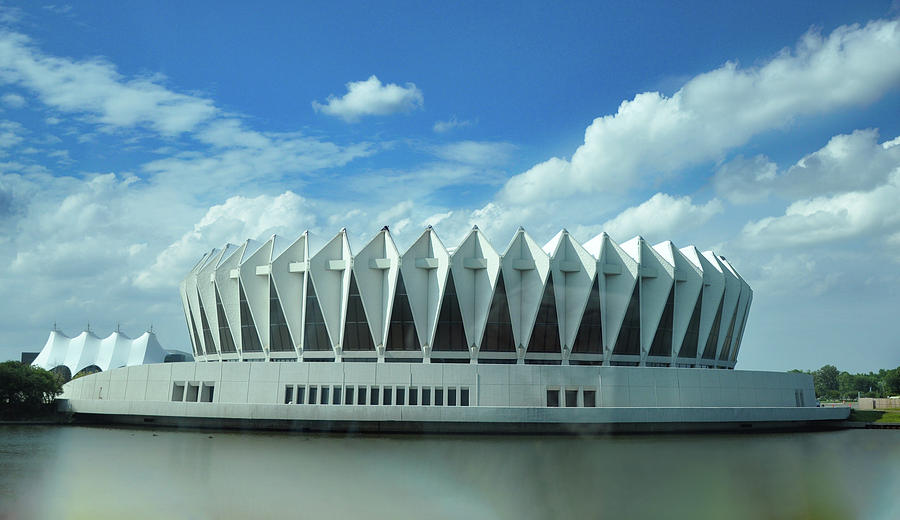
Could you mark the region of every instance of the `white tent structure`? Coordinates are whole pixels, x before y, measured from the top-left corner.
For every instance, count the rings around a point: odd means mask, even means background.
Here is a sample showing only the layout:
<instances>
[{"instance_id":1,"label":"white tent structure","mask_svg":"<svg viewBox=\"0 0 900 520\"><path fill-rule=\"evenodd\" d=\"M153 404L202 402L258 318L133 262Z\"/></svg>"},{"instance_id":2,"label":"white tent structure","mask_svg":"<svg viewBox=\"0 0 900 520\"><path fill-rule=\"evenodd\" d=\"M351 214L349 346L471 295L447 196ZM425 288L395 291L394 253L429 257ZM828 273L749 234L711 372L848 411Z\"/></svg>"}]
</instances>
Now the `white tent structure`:
<instances>
[{"instance_id":1,"label":"white tent structure","mask_svg":"<svg viewBox=\"0 0 900 520\"><path fill-rule=\"evenodd\" d=\"M133 339L117 331L102 339L87 330L74 337L69 337L56 330L52 330L44 346L31 365L50 370L63 366L67 367L72 377L83 369L93 366L104 372L112 368L157 363L163 363L169 352L162 348L153 332L147 332Z\"/></svg>"},{"instance_id":2,"label":"white tent structure","mask_svg":"<svg viewBox=\"0 0 900 520\"><path fill-rule=\"evenodd\" d=\"M290 244L275 236L261 244L250 240L239 246L229 244L205 254L181 284L181 295L195 358L199 361L344 361L697 367L734 368L753 296L750 287L725 258L690 246L680 249L668 241L653 245L638 236L619 245L604 232L582 245L564 229L542 247L520 227L504 252L499 252L476 226L457 247L448 249L430 226L402 253L385 227L355 254L344 228L320 248L313 250L307 232Z\"/></svg>"}]
</instances>

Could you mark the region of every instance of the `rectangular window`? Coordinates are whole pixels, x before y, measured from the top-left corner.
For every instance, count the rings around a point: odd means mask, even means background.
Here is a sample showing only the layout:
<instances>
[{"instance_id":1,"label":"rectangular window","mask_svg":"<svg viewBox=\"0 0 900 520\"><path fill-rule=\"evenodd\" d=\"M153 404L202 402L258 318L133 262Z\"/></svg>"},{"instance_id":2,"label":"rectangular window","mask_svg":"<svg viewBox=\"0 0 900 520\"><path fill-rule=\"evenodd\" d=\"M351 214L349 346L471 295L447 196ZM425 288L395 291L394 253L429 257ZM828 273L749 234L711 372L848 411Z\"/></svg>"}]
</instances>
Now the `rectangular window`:
<instances>
[{"instance_id":1,"label":"rectangular window","mask_svg":"<svg viewBox=\"0 0 900 520\"><path fill-rule=\"evenodd\" d=\"M450 387L447 391L447 406L456 406L457 402L457 395L456 388Z\"/></svg>"},{"instance_id":2,"label":"rectangular window","mask_svg":"<svg viewBox=\"0 0 900 520\"><path fill-rule=\"evenodd\" d=\"M320 404L328 404L329 402L329 394L330 388L327 386L322 386L321 389L321 397Z\"/></svg>"},{"instance_id":3,"label":"rectangular window","mask_svg":"<svg viewBox=\"0 0 900 520\"><path fill-rule=\"evenodd\" d=\"M375 405L379 404L379 387L375 386L371 386L373 387L370 387L370 403L371 405Z\"/></svg>"},{"instance_id":4,"label":"rectangular window","mask_svg":"<svg viewBox=\"0 0 900 520\"><path fill-rule=\"evenodd\" d=\"M583 407L596 407L596 390L592 389L584 389L583 392Z\"/></svg>"},{"instance_id":5,"label":"rectangular window","mask_svg":"<svg viewBox=\"0 0 900 520\"><path fill-rule=\"evenodd\" d=\"M392 403L392 388L390 387L385 387L383 391L383 404L386 405L391 405Z\"/></svg>"},{"instance_id":6,"label":"rectangular window","mask_svg":"<svg viewBox=\"0 0 900 520\"><path fill-rule=\"evenodd\" d=\"M305 398L305 386L300 385L298 386L297 387L297 392L296 403L299 404L304 404L306 403Z\"/></svg>"},{"instance_id":7,"label":"rectangular window","mask_svg":"<svg viewBox=\"0 0 900 520\"><path fill-rule=\"evenodd\" d=\"M443 406L443 388L439 387L434 388L434 402L435 406Z\"/></svg>"},{"instance_id":8,"label":"rectangular window","mask_svg":"<svg viewBox=\"0 0 900 520\"><path fill-rule=\"evenodd\" d=\"M182 402L184 398L185 386L183 383L174 383L173 386L172 401Z\"/></svg>"},{"instance_id":9,"label":"rectangular window","mask_svg":"<svg viewBox=\"0 0 900 520\"><path fill-rule=\"evenodd\" d=\"M284 400L284 404L292 404L293 402L293 392L294 388L293 385L286 385L285 388Z\"/></svg>"},{"instance_id":10,"label":"rectangular window","mask_svg":"<svg viewBox=\"0 0 900 520\"><path fill-rule=\"evenodd\" d=\"M547 389L547 407L559 407L559 395L560 391L557 389Z\"/></svg>"},{"instance_id":11,"label":"rectangular window","mask_svg":"<svg viewBox=\"0 0 900 520\"><path fill-rule=\"evenodd\" d=\"M565 392L565 403L566 407L577 407L577 403L578 391L577 389L567 389Z\"/></svg>"},{"instance_id":12,"label":"rectangular window","mask_svg":"<svg viewBox=\"0 0 900 520\"><path fill-rule=\"evenodd\" d=\"M309 404L316 404L317 402L317 393L318 387L316 386L310 386L309 389Z\"/></svg>"},{"instance_id":13,"label":"rectangular window","mask_svg":"<svg viewBox=\"0 0 900 520\"><path fill-rule=\"evenodd\" d=\"M418 405L418 388L416 387L411 387L409 390L409 405L414 405L412 406Z\"/></svg>"},{"instance_id":14,"label":"rectangular window","mask_svg":"<svg viewBox=\"0 0 900 520\"><path fill-rule=\"evenodd\" d=\"M460 406L469 406L469 390L466 386L466 388L461 388L460 391Z\"/></svg>"},{"instance_id":15,"label":"rectangular window","mask_svg":"<svg viewBox=\"0 0 900 520\"><path fill-rule=\"evenodd\" d=\"M348 386L345 388L345 392L344 405L353 405L353 400L355 396L355 388L352 386Z\"/></svg>"},{"instance_id":16,"label":"rectangular window","mask_svg":"<svg viewBox=\"0 0 900 520\"><path fill-rule=\"evenodd\" d=\"M405 405L405 388L401 387L396 387L396 397L395 401L397 405Z\"/></svg>"},{"instance_id":17,"label":"rectangular window","mask_svg":"<svg viewBox=\"0 0 900 520\"><path fill-rule=\"evenodd\" d=\"M359 387L358 388L358 393L357 404L360 405L365 405L366 403L366 387L362 386L361 386Z\"/></svg>"},{"instance_id":18,"label":"rectangular window","mask_svg":"<svg viewBox=\"0 0 900 520\"><path fill-rule=\"evenodd\" d=\"M422 405L425 406L430 406L431 404L431 388L427 387L423 387L421 391L422 391Z\"/></svg>"},{"instance_id":19,"label":"rectangular window","mask_svg":"<svg viewBox=\"0 0 900 520\"><path fill-rule=\"evenodd\" d=\"M199 384L187 383L187 389L186 402L197 402L199 395Z\"/></svg>"},{"instance_id":20,"label":"rectangular window","mask_svg":"<svg viewBox=\"0 0 900 520\"><path fill-rule=\"evenodd\" d=\"M214 390L214 385L210 383L204 383L201 385L200 400L202 402L213 402Z\"/></svg>"},{"instance_id":21,"label":"rectangular window","mask_svg":"<svg viewBox=\"0 0 900 520\"><path fill-rule=\"evenodd\" d=\"M336 405L340 405L341 403L341 395L342 387L340 386L334 386L333 389L333 397L332 404Z\"/></svg>"}]
</instances>

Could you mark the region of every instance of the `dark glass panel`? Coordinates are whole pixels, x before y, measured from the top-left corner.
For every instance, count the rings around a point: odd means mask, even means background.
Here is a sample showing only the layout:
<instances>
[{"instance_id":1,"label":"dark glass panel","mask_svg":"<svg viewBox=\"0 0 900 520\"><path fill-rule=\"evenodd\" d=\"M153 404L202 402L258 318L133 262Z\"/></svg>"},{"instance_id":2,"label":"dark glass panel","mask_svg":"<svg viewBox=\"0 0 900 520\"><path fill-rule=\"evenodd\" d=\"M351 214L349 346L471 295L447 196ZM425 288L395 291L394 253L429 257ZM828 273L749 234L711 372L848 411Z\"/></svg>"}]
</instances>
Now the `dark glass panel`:
<instances>
[{"instance_id":1,"label":"dark glass panel","mask_svg":"<svg viewBox=\"0 0 900 520\"><path fill-rule=\"evenodd\" d=\"M236 349L233 337L230 331L222 302L217 287L215 289L218 324L221 351L223 354L230 353L236 353Z\"/></svg>"},{"instance_id":2,"label":"dark glass panel","mask_svg":"<svg viewBox=\"0 0 900 520\"><path fill-rule=\"evenodd\" d=\"M557 353L561 352L558 321L552 277L551 272L548 277L528 347L527 352L532 353Z\"/></svg>"},{"instance_id":3,"label":"dark glass panel","mask_svg":"<svg viewBox=\"0 0 900 520\"><path fill-rule=\"evenodd\" d=\"M452 273L448 273L447 285L442 302L432 351L468 351L464 327L459 306Z\"/></svg>"},{"instance_id":4,"label":"dark glass panel","mask_svg":"<svg viewBox=\"0 0 900 520\"><path fill-rule=\"evenodd\" d=\"M726 361L729 359L731 350L731 344L733 336L736 319L738 314L735 308L729 327L728 327L723 345L722 351L719 357L719 360Z\"/></svg>"},{"instance_id":5,"label":"dark glass panel","mask_svg":"<svg viewBox=\"0 0 900 520\"><path fill-rule=\"evenodd\" d=\"M270 280L270 350L276 352L294 351L294 346L278 296L274 283Z\"/></svg>"},{"instance_id":6,"label":"dark glass panel","mask_svg":"<svg viewBox=\"0 0 900 520\"><path fill-rule=\"evenodd\" d=\"M602 326L599 287L599 278L600 274L594 281L579 327L572 350L573 353L587 353L602 354Z\"/></svg>"},{"instance_id":7,"label":"dark glass panel","mask_svg":"<svg viewBox=\"0 0 900 520\"><path fill-rule=\"evenodd\" d=\"M262 352L262 347L259 338L245 294L242 283L240 283L239 287L241 326L242 348L243 352Z\"/></svg>"},{"instance_id":8,"label":"dark glass panel","mask_svg":"<svg viewBox=\"0 0 900 520\"><path fill-rule=\"evenodd\" d=\"M596 407L596 390L583 390L583 407Z\"/></svg>"},{"instance_id":9,"label":"dark glass panel","mask_svg":"<svg viewBox=\"0 0 900 520\"><path fill-rule=\"evenodd\" d=\"M304 351L328 351L332 350L332 346L328 334L324 319L318 301L317 295L311 278L307 284L306 313L304 331Z\"/></svg>"},{"instance_id":10,"label":"dark glass panel","mask_svg":"<svg viewBox=\"0 0 900 520\"><path fill-rule=\"evenodd\" d=\"M650 348L649 355L654 356L671 356L672 352L673 321L674 307L674 284L670 291L661 317L659 322Z\"/></svg>"},{"instance_id":11,"label":"dark glass panel","mask_svg":"<svg viewBox=\"0 0 900 520\"><path fill-rule=\"evenodd\" d=\"M197 324L193 316L190 304L188 304L188 311L190 323L189 324L189 330L191 331L194 350L195 356L199 356L204 355L197 330Z\"/></svg>"},{"instance_id":12,"label":"dark glass panel","mask_svg":"<svg viewBox=\"0 0 900 520\"><path fill-rule=\"evenodd\" d=\"M700 317L702 305L702 297L703 291L701 290L687 328L687 329L678 358L695 358L698 350L699 332Z\"/></svg>"},{"instance_id":13,"label":"dark glass panel","mask_svg":"<svg viewBox=\"0 0 900 520\"><path fill-rule=\"evenodd\" d=\"M547 390L547 407L559 407L559 396L560 390Z\"/></svg>"},{"instance_id":14,"label":"dark glass panel","mask_svg":"<svg viewBox=\"0 0 900 520\"><path fill-rule=\"evenodd\" d=\"M201 321L204 342L206 347L207 354L215 354L217 353L216 349L206 315L205 309L198 291L198 301L200 309Z\"/></svg>"},{"instance_id":15,"label":"dark glass panel","mask_svg":"<svg viewBox=\"0 0 900 520\"><path fill-rule=\"evenodd\" d=\"M344 335L343 350L348 351L374 351L374 344L357 284L355 276L351 271Z\"/></svg>"},{"instance_id":16,"label":"dark glass panel","mask_svg":"<svg viewBox=\"0 0 900 520\"><path fill-rule=\"evenodd\" d=\"M515 352L515 347L513 343L513 335L507 296L503 277L500 273L489 312L480 350L492 352Z\"/></svg>"},{"instance_id":17,"label":"dark glass panel","mask_svg":"<svg viewBox=\"0 0 900 520\"><path fill-rule=\"evenodd\" d=\"M421 349L414 322L407 293L402 275L398 273L397 288L393 303L389 332L387 340L386 350L399 351L418 351Z\"/></svg>"},{"instance_id":18,"label":"dark glass panel","mask_svg":"<svg viewBox=\"0 0 900 520\"><path fill-rule=\"evenodd\" d=\"M578 390L571 390L567 389L565 392L565 403L566 407L577 407L577 400Z\"/></svg>"},{"instance_id":19,"label":"dark glass panel","mask_svg":"<svg viewBox=\"0 0 900 520\"><path fill-rule=\"evenodd\" d=\"M708 337L702 357L704 359L715 359L716 344L718 339L724 302L724 293L718 307L710 333Z\"/></svg>"},{"instance_id":20,"label":"dark glass panel","mask_svg":"<svg viewBox=\"0 0 900 520\"><path fill-rule=\"evenodd\" d=\"M640 355L640 279L635 283L635 287L627 309L625 317L612 354L633 355Z\"/></svg>"}]
</instances>

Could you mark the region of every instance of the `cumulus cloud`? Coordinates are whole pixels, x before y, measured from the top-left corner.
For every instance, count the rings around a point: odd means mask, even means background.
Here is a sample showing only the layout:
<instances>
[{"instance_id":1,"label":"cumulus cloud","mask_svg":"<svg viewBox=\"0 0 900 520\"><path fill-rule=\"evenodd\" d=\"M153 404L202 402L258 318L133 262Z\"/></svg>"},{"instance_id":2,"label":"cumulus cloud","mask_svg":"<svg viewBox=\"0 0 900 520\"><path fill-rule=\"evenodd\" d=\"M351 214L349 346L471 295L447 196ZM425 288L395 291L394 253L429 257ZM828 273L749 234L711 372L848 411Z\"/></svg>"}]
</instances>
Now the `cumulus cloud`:
<instances>
[{"instance_id":1,"label":"cumulus cloud","mask_svg":"<svg viewBox=\"0 0 900 520\"><path fill-rule=\"evenodd\" d=\"M444 133L459 128L467 127L473 125L473 122L469 120L459 120L455 115L448 120L435 122L433 126L433 131L437 133Z\"/></svg>"},{"instance_id":2,"label":"cumulus cloud","mask_svg":"<svg viewBox=\"0 0 900 520\"><path fill-rule=\"evenodd\" d=\"M138 287L149 288L176 285L187 271L192 261L196 262L203 253L215 247L222 248L227 242L240 243L248 238L263 239L273 234L279 234L294 237L304 230L315 226L315 217L309 210L309 203L291 190L276 196L261 195L256 197L233 196L223 203L212 206L199 221L194 224L192 229L162 251L151 266L138 274L134 281Z\"/></svg>"},{"instance_id":3,"label":"cumulus cloud","mask_svg":"<svg viewBox=\"0 0 900 520\"><path fill-rule=\"evenodd\" d=\"M111 127L125 127L146 126L164 135L175 135L189 131L215 115L217 111L210 99L199 96L175 92L163 86L161 77L142 77L127 79L118 73L115 66L101 58L75 60L47 55L34 47L25 35L3 31L0 35L0 83L18 85L35 93L46 105L63 112L82 115L97 123Z\"/></svg>"},{"instance_id":4,"label":"cumulus cloud","mask_svg":"<svg viewBox=\"0 0 900 520\"><path fill-rule=\"evenodd\" d=\"M797 201L789 205L782 216L765 218L747 223L742 231L742 239L748 247L768 248L819 244L876 233L896 231L900 225L900 214L897 210L900 199L900 168L892 174L888 183L868 191L854 191L832 196L817 197Z\"/></svg>"},{"instance_id":5,"label":"cumulus cloud","mask_svg":"<svg viewBox=\"0 0 900 520\"><path fill-rule=\"evenodd\" d=\"M767 130L782 127L798 116L827 112L841 107L870 102L900 82L900 20L878 20L861 27L857 25L839 27L825 37L812 30L803 36L793 50L786 49L761 66L742 68L733 62L693 78L670 97L654 92L644 92L621 104L616 113L596 118L586 131L584 142L569 159L552 158L509 180L500 195L506 200L522 203L548 198L563 198L576 193L603 190L623 190L685 167L718 158L726 151L747 142L749 138Z\"/></svg>"},{"instance_id":6,"label":"cumulus cloud","mask_svg":"<svg viewBox=\"0 0 900 520\"><path fill-rule=\"evenodd\" d=\"M896 146L897 139L883 143L878 143L879 135L876 129L866 129L832 137L824 147L805 156L781 173L776 174L776 165L763 156L746 159L739 157L721 166L713 177L713 184L718 194L736 204L755 202L774 192L783 197L793 198L835 194L853 190L866 190L884 184L893 170L900 165L900 146Z\"/></svg>"},{"instance_id":7,"label":"cumulus cloud","mask_svg":"<svg viewBox=\"0 0 900 520\"><path fill-rule=\"evenodd\" d=\"M26 105L26 101L24 97L18 94L14 93L9 93L4 95L0 99L0 101L8 107L13 108L21 108Z\"/></svg>"},{"instance_id":8,"label":"cumulus cloud","mask_svg":"<svg viewBox=\"0 0 900 520\"><path fill-rule=\"evenodd\" d=\"M768 196L772 190L772 185L777 173L777 165L762 154L751 158L739 156L718 168L712 180L715 192L734 204L745 204L757 202Z\"/></svg>"},{"instance_id":9,"label":"cumulus cloud","mask_svg":"<svg viewBox=\"0 0 900 520\"><path fill-rule=\"evenodd\" d=\"M507 162L515 148L512 144L503 142L471 141L462 141L436 146L432 148L434 155L446 160L468 164L488 166L501 165Z\"/></svg>"},{"instance_id":10,"label":"cumulus cloud","mask_svg":"<svg viewBox=\"0 0 900 520\"><path fill-rule=\"evenodd\" d=\"M698 227L723 211L722 203L717 199L713 199L702 205L694 205L690 196L676 197L662 193L657 193L640 205L628 208L612 219L603 224L603 229L616 240L626 240L636 235L641 234L652 241L667 239L674 230Z\"/></svg>"},{"instance_id":11,"label":"cumulus cloud","mask_svg":"<svg viewBox=\"0 0 900 520\"><path fill-rule=\"evenodd\" d=\"M391 83L385 85L373 74L366 80L346 83L347 93L341 97L329 95L325 104L313 100L312 105L314 110L329 115L339 117L348 122L356 122L361 116L386 115L403 112L409 112L423 107L425 97L415 84L407 83L403 86Z\"/></svg>"},{"instance_id":12,"label":"cumulus cloud","mask_svg":"<svg viewBox=\"0 0 900 520\"><path fill-rule=\"evenodd\" d=\"M24 127L20 123L13 121L0 121L0 149L10 148L22 142L25 131Z\"/></svg>"}]
</instances>

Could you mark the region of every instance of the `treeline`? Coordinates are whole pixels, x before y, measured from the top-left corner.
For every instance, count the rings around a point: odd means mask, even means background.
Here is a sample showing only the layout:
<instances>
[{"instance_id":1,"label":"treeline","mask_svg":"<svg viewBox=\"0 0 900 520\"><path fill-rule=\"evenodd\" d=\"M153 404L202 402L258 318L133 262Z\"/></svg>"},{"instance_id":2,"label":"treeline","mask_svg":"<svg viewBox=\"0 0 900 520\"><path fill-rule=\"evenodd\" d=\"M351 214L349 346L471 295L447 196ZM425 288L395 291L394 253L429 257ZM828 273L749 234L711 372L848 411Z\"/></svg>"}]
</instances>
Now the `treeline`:
<instances>
[{"instance_id":1,"label":"treeline","mask_svg":"<svg viewBox=\"0 0 900 520\"><path fill-rule=\"evenodd\" d=\"M851 374L845 371L839 371L834 365L826 365L819 369L814 371L791 370L794 372L806 373L813 376L816 396L820 399L836 400L841 399L854 399L858 396L880 398L900 395L900 367L893 369L883 369L877 372L870 372L866 374Z\"/></svg>"},{"instance_id":2,"label":"treeline","mask_svg":"<svg viewBox=\"0 0 900 520\"><path fill-rule=\"evenodd\" d=\"M52 406L56 397L62 393L62 382L58 376L46 370L21 363L17 361L7 361L0 363L0 418L9 419L18 419L52 412Z\"/></svg>"}]
</instances>

